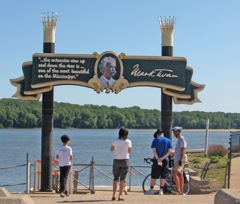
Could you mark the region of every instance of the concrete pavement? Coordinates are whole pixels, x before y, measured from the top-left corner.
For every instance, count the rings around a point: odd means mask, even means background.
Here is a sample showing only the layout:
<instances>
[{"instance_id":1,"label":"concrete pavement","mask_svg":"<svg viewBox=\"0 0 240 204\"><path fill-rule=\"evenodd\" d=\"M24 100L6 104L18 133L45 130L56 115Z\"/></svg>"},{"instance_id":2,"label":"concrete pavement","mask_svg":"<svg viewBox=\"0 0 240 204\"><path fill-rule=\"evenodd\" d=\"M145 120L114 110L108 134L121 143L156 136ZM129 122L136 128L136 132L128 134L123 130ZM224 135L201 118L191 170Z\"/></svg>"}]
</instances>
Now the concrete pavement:
<instances>
[{"instance_id":1,"label":"concrete pavement","mask_svg":"<svg viewBox=\"0 0 240 204\"><path fill-rule=\"evenodd\" d=\"M214 195L216 194L198 195L188 195L184 196L178 195L145 195L141 192L130 192L129 194L125 196L125 203L138 204L146 204L150 203L152 204L156 203L157 204L162 203L169 204L173 203L174 204L213 204L214 202ZM45 204L68 203L90 203L107 204L119 202L120 201L111 201L112 193L109 191L97 191L95 195L89 194L74 194L69 197L62 198L57 194L50 195L44 194L32 194L30 195L33 200L34 200L35 204Z\"/></svg>"},{"instance_id":2,"label":"concrete pavement","mask_svg":"<svg viewBox=\"0 0 240 204\"><path fill-rule=\"evenodd\" d=\"M240 189L240 157L235 157L237 158L233 158L231 161L231 168L230 183L230 189Z\"/></svg>"}]
</instances>

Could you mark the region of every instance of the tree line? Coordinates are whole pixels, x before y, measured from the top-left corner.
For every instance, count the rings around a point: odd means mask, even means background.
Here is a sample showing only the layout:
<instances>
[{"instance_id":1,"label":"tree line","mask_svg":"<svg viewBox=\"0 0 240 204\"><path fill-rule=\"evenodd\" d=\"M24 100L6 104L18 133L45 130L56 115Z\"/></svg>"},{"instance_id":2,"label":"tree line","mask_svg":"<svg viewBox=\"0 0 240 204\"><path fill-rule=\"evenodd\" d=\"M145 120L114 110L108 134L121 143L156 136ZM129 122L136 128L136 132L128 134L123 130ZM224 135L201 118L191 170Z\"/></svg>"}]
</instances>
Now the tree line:
<instances>
[{"instance_id":1,"label":"tree line","mask_svg":"<svg viewBox=\"0 0 240 204\"><path fill-rule=\"evenodd\" d=\"M78 105L66 103L62 103L54 102L54 128L98 128L102 129L107 128L117 128L124 126L128 128L143 129L157 128L161 126L160 111L155 109L150 110L141 108L136 106L127 108L120 108L113 106L109 107L105 106L89 105ZM0 128L41 128L41 102L35 101L25 101L14 99L0 99ZM173 112L173 126L181 126L187 129L201 129L205 128L206 120L210 119L210 128L215 129L227 129L231 128L240 129L240 113L209 112L195 111L191 112L187 111L181 112Z\"/></svg>"}]
</instances>

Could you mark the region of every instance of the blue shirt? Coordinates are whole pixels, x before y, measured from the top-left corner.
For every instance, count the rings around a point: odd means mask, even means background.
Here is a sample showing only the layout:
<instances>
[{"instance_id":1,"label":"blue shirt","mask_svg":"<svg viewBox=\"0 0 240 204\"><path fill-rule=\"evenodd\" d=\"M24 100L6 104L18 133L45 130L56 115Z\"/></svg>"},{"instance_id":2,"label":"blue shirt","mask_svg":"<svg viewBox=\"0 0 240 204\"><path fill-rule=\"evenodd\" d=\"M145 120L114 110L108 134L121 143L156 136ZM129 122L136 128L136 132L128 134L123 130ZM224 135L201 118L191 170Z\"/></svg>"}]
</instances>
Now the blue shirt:
<instances>
[{"instance_id":1,"label":"blue shirt","mask_svg":"<svg viewBox=\"0 0 240 204\"><path fill-rule=\"evenodd\" d=\"M155 148L158 156L159 158L164 156L169 150L170 149L172 149L172 144L170 140L170 139L161 136L153 140L151 148ZM164 160L167 160L168 162L168 157ZM154 159L156 159L155 157L154 155Z\"/></svg>"}]
</instances>

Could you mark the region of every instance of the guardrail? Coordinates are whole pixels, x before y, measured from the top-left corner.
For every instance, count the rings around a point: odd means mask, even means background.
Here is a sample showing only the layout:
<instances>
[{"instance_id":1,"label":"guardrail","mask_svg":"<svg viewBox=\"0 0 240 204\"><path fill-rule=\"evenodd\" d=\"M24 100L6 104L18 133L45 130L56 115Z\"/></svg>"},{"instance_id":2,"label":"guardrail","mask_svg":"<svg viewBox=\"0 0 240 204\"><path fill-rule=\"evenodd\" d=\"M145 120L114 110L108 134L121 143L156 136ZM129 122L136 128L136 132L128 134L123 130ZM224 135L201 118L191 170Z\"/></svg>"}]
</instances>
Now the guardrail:
<instances>
[{"instance_id":1,"label":"guardrail","mask_svg":"<svg viewBox=\"0 0 240 204\"><path fill-rule=\"evenodd\" d=\"M88 164L74 164L73 169L73 192L76 193L80 190L80 191L89 190L93 195L95 192L95 190L112 190L113 175L112 174L112 165L102 164L96 164L93 157L92 157L92 161ZM149 174L151 170L151 166L147 166L130 166L130 171L132 172L128 174L126 181L127 190L130 191L142 191L141 187L143 179Z\"/></svg>"},{"instance_id":2,"label":"guardrail","mask_svg":"<svg viewBox=\"0 0 240 204\"><path fill-rule=\"evenodd\" d=\"M0 187L4 187L17 186L26 185L26 191L27 195L29 192L30 186L31 172L30 174L31 170L31 165L29 161L28 154L27 152L26 157L26 162L27 163L18 165L5 167L0 168L0 171L11 169L17 169L15 168L25 167L26 169L26 181L24 182L12 184L8 184L0 185Z\"/></svg>"},{"instance_id":3,"label":"guardrail","mask_svg":"<svg viewBox=\"0 0 240 204\"><path fill-rule=\"evenodd\" d=\"M84 191L88 190L92 193L95 193L95 190L112 190L113 175L112 174L112 164L96 164L93 157L89 164L74 164L72 170L73 168L73 182L69 185L73 186L73 193L77 193L79 190ZM0 168L0 171L7 171L10 169L14 170L15 172L19 172L18 168L25 168L25 181L22 182L23 177L17 177L20 181L20 182L4 184L0 185L0 187L4 187L25 186L25 193L29 194L31 188L32 190L35 183L33 183L36 171L34 171L36 164L30 164L27 153L26 158L26 163L24 164L17 165L5 167ZM127 178L127 182L128 190L131 191L142 190L141 188L142 182L146 175L150 173L151 165L147 166L130 166L130 169L134 176L132 174L128 174ZM57 193L59 186L59 179L58 175L53 174L53 188ZM17 173L11 173L14 175Z\"/></svg>"},{"instance_id":4,"label":"guardrail","mask_svg":"<svg viewBox=\"0 0 240 204\"><path fill-rule=\"evenodd\" d=\"M225 178L225 187L229 189L230 187L231 168L231 161L233 157L240 156L240 131L233 131L235 132L230 132L229 144L228 153L228 161L226 169Z\"/></svg>"}]
</instances>

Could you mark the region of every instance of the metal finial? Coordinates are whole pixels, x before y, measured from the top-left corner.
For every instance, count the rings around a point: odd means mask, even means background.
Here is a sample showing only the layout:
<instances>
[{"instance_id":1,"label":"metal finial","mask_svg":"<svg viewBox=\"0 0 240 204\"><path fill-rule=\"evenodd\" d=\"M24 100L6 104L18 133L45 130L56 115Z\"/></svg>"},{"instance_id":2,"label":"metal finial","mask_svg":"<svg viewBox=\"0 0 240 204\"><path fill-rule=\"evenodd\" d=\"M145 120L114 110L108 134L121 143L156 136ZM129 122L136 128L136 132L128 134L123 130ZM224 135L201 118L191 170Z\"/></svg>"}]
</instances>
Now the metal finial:
<instances>
[{"instance_id":1,"label":"metal finial","mask_svg":"<svg viewBox=\"0 0 240 204\"><path fill-rule=\"evenodd\" d=\"M44 42L55 42L55 32L58 19L58 14L53 12L50 13L48 12L46 13L41 13L42 21L44 32Z\"/></svg>"},{"instance_id":2,"label":"metal finial","mask_svg":"<svg viewBox=\"0 0 240 204\"><path fill-rule=\"evenodd\" d=\"M58 15L56 12L55 15L53 11L50 16L49 12L47 12L47 14L43 12L42 14L41 12L42 21L44 29L53 27L57 27L56 26L58 19Z\"/></svg>"},{"instance_id":3,"label":"metal finial","mask_svg":"<svg viewBox=\"0 0 240 204\"><path fill-rule=\"evenodd\" d=\"M173 32L175 24L176 19L175 18L174 16L170 16L167 18L166 16L163 16L159 17L159 22L162 34L162 46L173 46Z\"/></svg>"},{"instance_id":4,"label":"metal finial","mask_svg":"<svg viewBox=\"0 0 240 204\"><path fill-rule=\"evenodd\" d=\"M169 16L169 18L168 18L165 16L161 17L163 16L159 17L159 22L161 29L173 29L175 25L176 19L174 16Z\"/></svg>"}]
</instances>

